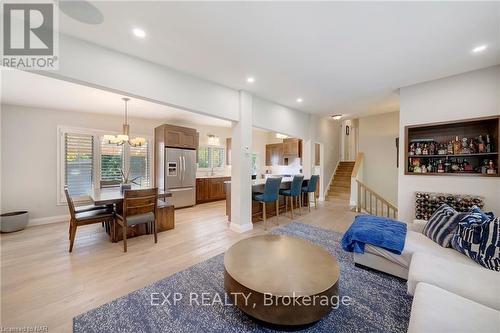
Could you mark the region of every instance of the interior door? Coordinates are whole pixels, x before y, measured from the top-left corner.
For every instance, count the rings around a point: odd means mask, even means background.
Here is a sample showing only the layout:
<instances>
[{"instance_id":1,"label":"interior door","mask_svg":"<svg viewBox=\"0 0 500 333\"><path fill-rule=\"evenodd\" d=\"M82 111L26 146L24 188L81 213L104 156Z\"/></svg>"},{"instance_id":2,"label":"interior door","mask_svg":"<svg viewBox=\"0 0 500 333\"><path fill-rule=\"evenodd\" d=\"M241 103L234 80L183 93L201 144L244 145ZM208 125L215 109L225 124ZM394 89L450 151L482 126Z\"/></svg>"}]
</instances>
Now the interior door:
<instances>
[{"instance_id":1,"label":"interior door","mask_svg":"<svg viewBox=\"0 0 500 333\"><path fill-rule=\"evenodd\" d=\"M196 150L183 150L183 168L182 187L195 187L196 177Z\"/></svg>"},{"instance_id":2,"label":"interior door","mask_svg":"<svg viewBox=\"0 0 500 333\"><path fill-rule=\"evenodd\" d=\"M182 158L183 154L181 149L170 148L166 148L165 157L165 188L169 189L182 187L182 174L183 166L182 162L183 162Z\"/></svg>"}]
</instances>

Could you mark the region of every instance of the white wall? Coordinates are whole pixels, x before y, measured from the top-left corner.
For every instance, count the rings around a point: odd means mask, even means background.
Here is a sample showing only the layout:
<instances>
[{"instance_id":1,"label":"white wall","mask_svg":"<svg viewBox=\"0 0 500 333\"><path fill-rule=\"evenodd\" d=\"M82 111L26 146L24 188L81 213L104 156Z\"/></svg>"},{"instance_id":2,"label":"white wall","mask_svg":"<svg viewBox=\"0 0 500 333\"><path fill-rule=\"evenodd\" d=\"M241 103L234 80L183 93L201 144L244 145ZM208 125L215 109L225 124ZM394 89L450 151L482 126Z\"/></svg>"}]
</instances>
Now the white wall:
<instances>
[{"instance_id":1,"label":"white wall","mask_svg":"<svg viewBox=\"0 0 500 333\"><path fill-rule=\"evenodd\" d=\"M268 130L285 134L296 138L307 139L309 136L309 114L298 111L255 97L253 99L253 126Z\"/></svg>"},{"instance_id":2,"label":"white wall","mask_svg":"<svg viewBox=\"0 0 500 333\"><path fill-rule=\"evenodd\" d=\"M310 133L310 151L314 151L314 143L319 143L323 145L323 156L320 157L323 165L323 174L321 178L321 184L320 189L323 196L327 190L332 177L340 160L340 140L341 122L337 120L333 120L328 116L311 116ZM310 154L310 159L306 160L311 170L313 169L314 158L312 158L314 154Z\"/></svg>"},{"instance_id":3,"label":"white wall","mask_svg":"<svg viewBox=\"0 0 500 333\"><path fill-rule=\"evenodd\" d=\"M397 204L398 190L398 169L396 165L397 153L395 142L395 138L399 136L399 112L394 112L385 114L363 117L359 118L358 127L359 151L364 153L363 176L363 182L393 204Z\"/></svg>"},{"instance_id":4,"label":"white wall","mask_svg":"<svg viewBox=\"0 0 500 333\"><path fill-rule=\"evenodd\" d=\"M44 75L53 76L88 85L122 93L197 112L225 119L239 121L239 96L238 91L163 66L71 37L61 34L59 42L60 49L59 68L57 72L43 72Z\"/></svg>"},{"instance_id":5,"label":"white wall","mask_svg":"<svg viewBox=\"0 0 500 333\"><path fill-rule=\"evenodd\" d=\"M404 127L410 125L463 119L500 114L500 65L489 68L402 88L400 92L400 136L401 140L399 177L398 186L398 200L399 218L404 221L411 221L414 217L414 191L421 191L457 193L480 195L485 197L486 210L492 210L496 215L500 214L500 178L463 177L455 176L424 176L404 175L404 150L408 146L404 139Z\"/></svg>"}]
</instances>

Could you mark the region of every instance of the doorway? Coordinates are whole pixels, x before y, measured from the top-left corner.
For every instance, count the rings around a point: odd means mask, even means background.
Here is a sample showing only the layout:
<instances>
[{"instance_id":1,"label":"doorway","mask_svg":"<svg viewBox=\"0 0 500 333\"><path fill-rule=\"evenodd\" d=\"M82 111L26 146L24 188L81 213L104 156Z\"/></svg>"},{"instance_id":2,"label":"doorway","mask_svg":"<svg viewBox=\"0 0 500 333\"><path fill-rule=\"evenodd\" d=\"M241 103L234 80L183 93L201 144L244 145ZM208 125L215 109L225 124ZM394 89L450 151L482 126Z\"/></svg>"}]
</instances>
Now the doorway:
<instances>
[{"instance_id":1,"label":"doorway","mask_svg":"<svg viewBox=\"0 0 500 333\"><path fill-rule=\"evenodd\" d=\"M342 121L341 144L341 161L355 161L358 150L358 119L350 119Z\"/></svg>"}]
</instances>

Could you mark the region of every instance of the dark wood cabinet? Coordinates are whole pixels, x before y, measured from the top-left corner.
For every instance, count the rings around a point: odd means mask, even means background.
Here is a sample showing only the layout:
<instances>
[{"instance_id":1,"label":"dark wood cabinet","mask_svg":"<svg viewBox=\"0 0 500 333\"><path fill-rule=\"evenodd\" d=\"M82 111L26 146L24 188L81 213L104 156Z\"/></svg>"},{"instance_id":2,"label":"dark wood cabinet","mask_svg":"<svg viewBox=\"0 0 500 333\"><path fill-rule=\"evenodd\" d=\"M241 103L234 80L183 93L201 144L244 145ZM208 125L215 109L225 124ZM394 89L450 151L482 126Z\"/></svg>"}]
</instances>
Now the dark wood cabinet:
<instances>
[{"instance_id":1,"label":"dark wood cabinet","mask_svg":"<svg viewBox=\"0 0 500 333\"><path fill-rule=\"evenodd\" d=\"M231 151L232 144L232 140L231 138L227 138L226 141L226 165L231 165L231 157L232 149Z\"/></svg>"},{"instance_id":2,"label":"dark wood cabinet","mask_svg":"<svg viewBox=\"0 0 500 333\"><path fill-rule=\"evenodd\" d=\"M181 148L196 149L198 148L199 136L198 132L195 129L172 125L165 124L158 127L164 134L164 144L166 147Z\"/></svg>"},{"instance_id":3,"label":"dark wood cabinet","mask_svg":"<svg viewBox=\"0 0 500 333\"><path fill-rule=\"evenodd\" d=\"M288 138L283 140L283 151L284 155L299 155L299 139L292 138Z\"/></svg>"},{"instance_id":4,"label":"dark wood cabinet","mask_svg":"<svg viewBox=\"0 0 500 333\"><path fill-rule=\"evenodd\" d=\"M283 156L284 148L282 143L278 143L276 144L267 144L266 147L266 166L279 165L283 165Z\"/></svg>"},{"instance_id":5,"label":"dark wood cabinet","mask_svg":"<svg viewBox=\"0 0 500 333\"><path fill-rule=\"evenodd\" d=\"M230 181L231 177L216 177L212 178L196 178L196 204L201 203L226 199L226 188L224 182L226 181Z\"/></svg>"}]
</instances>

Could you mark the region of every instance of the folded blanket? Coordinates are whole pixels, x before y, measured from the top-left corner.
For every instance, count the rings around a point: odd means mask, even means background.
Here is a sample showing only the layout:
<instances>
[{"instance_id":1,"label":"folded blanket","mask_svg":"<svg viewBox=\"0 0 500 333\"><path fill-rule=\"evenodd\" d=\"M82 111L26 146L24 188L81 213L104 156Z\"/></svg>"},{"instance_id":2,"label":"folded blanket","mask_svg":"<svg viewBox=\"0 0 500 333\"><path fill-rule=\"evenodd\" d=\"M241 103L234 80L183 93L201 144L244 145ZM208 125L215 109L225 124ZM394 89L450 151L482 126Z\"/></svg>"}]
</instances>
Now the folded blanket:
<instances>
[{"instance_id":1,"label":"folded blanket","mask_svg":"<svg viewBox=\"0 0 500 333\"><path fill-rule=\"evenodd\" d=\"M370 244L378 247L383 248L396 254L401 254L404 247L407 230L407 226L405 223L381 217L369 215L357 215L353 223L344 235L341 243L344 250L349 252L364 253L365 244Z\"/></svg>"}]
</instances>

